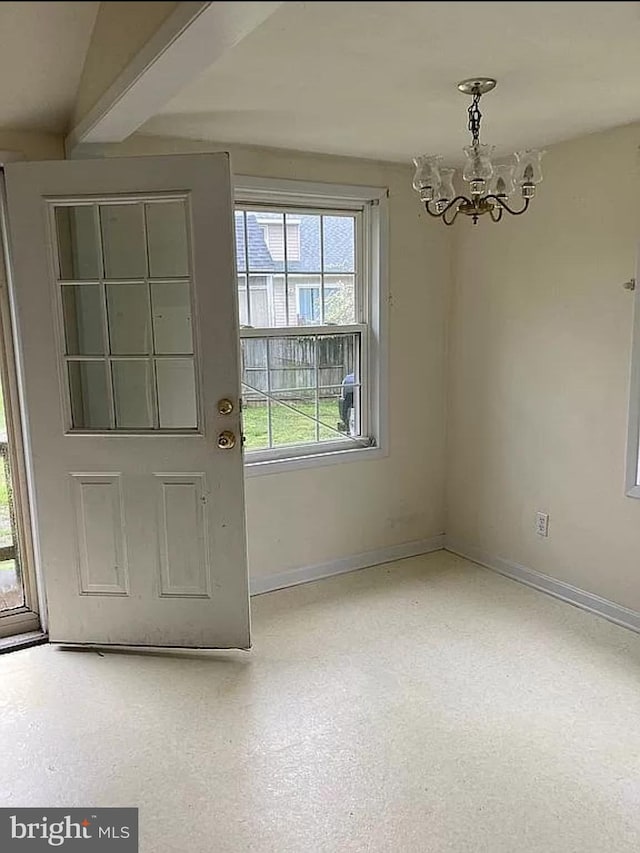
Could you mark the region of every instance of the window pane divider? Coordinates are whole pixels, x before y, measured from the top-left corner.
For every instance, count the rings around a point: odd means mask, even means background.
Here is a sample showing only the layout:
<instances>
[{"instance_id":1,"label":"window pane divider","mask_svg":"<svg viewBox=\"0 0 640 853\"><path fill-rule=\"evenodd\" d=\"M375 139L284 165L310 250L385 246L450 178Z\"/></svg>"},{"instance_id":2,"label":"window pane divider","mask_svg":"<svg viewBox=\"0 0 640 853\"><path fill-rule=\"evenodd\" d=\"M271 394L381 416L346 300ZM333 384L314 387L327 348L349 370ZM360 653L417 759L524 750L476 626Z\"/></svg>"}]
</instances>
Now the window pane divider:
<instances>
[{"instance_id":1,"label":"window pane divider","mask_svg":"<svg viewBox=\"0 0 640 853\"><path fill-rule=\"evenodd\" d=\"M246 290L247 325L251 325L250 287L249 253L248 240L248 232L246 211L243 211L243 224L244 242L245 264Z\"/></svg>"},{"instance_id":2,"label":"window pane divider","mask_svg":"<svg viewBox=\"0 0 640 853\"><path fill-rule=\"evenodd\" d=\"M126 360L148 360L152 358L156 360L192 360L194 357L192 353L165 353L161 354L139 353L125 353L123 354L113 353L105 356L111 360L119 361ZM79 356L80 360L85 357Z\"/></svg>"},{"instance_id":3,"label":"window pane divider","mask_svg":"<svg viewBox=\"0 0 640 853\"><path fill-rule=\"evenodd\" d=\"M155 332L153 312L152 290L150 276L151 269L149 247L149 237L147 213L147 202L142 205L146 273L145 282L147 297L147 306L149 322L150 348L147 361L149 370L148 380L150 384L152 419L152 428L156 430L160 427L159 416L159 400L157 380L156 362L154 358L155 348Z\"/></svg>"},{"instance_id":4,"label":"window pane divider","mask_svg":"<svg viewBox=\"0 0 640 853\"><path fill-rule=\"evenodd\" d=\"M321 216L319 221L320 227L320 265L321 269L320 280L320 325L325 325L325 295L324 272L325 265L324 260L324 216Z\"/></svg>"},{"instance_id":5,"label":"window pane divider","mask_svg":"<svg viewBox=\"0 0 640 853\"><path fill-rule=\"evenodd\" d=\"M268 447L273 448L272 424L271 383L270 347L270 341L266 340L266 370L267 390L268 394L267 399L267 416L268 438Z\"/></svg>"},{"instance_id":6,"label":"window pane divider","mask_svg":"<svg viewBox=\"0 0 640 853\"><path fill-rule=\"evenodd\" d=\"M318 276L322 275L322 270L300 269L288 269L289 275L298 277L307 276ZM251 275L270 276L275 276L282 275L285 270L269 270L256 268L251 270ZM350 270L325 270L326 276L341 276L345 275L356 276L356 269ZM239 275L245 275L245 270L237 270ZM266 288L266 285L257 285L255 289L262 288ZM77 283L75 282L62 282L65 283ZM310 282L308 286L314 286ZM294 264L298 263L296 260Z\"/></svg>"},{"instance_id":7,"label":"window pane divider","mask_svg":"<svg viewBox=\"0 0 640 853\"><path fill-rule=\"evenodd\" d=\"M105 276L104 244L103 240L101 219L99 206L94 203L94 227L96 235L96 246L98 253L98 269L100 276L99 286L101 297L101 313L103 329L103 346L105 355L109 353L111 348L109 327L107 293L106 285L104 280ZM115 404L115 399L111 366L108 360L104 357L103 361L106 380L107 402L109 410L109 424L111 429L115 429L116 425Z\"/></svg>"},{"instance_id":8,"label":"window pane divider","mask_svg":"<svg viewBox=\"0 0 640 853\"><path fill-rule=\"evenodd\" d=\"M262 202L254 200L248 201L240 200L235 202L235 209L244 212L256 210L256 211L275 212L273 208L285 207L290 211L299 215L322 215L351 217L363 211L363 205L357 205L340 207L330 206L310 206L285 199L274 199L276 200Z\"/></svg>"},{"instance_id":9,"label":"window pane divider","mask_svg":"<svg viewBox=\"0 0 640 853\"><path fill-rule=\"evenodd\" d=\"M284 271L285 310L286 325L289 326L290 321L289 306L289 288L288 253L287 214L285 211L283 214L283 249Z\"/></svg>"},{"instance_id":10,"label":"window pane divider","mask_svg":"<svg viewBox=\"0 0 640 853\"><path fill-rule=\"evenodd\" d=\"M349 439L343 439L327 440L316 443L282 445L269 449L246 450L245 455L246 463L275 462L281 460L311 456L321 456L327 453L338 453L355 449L363 449L375 446L371 439L365 436Z\"/></svg>"},{"instance_id":11,"label":"window pane divider","mask_svg":"<svg viewBox=\"0 0 640 853\"><path fill-rule=\"evenodd\" d=\"M368 328L366 324L352 324L342 326L336 325L288 327L262 328L240 328L240 338L297 337L319 335L324 336L343 335L350 334L365 333Z\"/></svg>"},{"instance_id":12,"label":"window pane divider","mask_svg":"<svg viewBox=\"0 0 640 853\"><path fill-rule=\"evenodd\" d=\"M65 355L64 358L66 362L104 362L108 357L104 355L93 355Z\"/></svg>"},{"instance_id":13,"label":"window pane divider","mask_svg":"<svg viewBox=\"0 0 640 853\"><path fill-rule=\"evenodd\" d=\"M189 360L193 359L193 354L188 353L162 354L151 355L147 353L130 354L116 354L68 354L64 356L66 361L103 361L107 360L112 361L147 361L152 357L158 360Z\"/></svg>"},{"instance_id":14,"label":"window pane divider","mask_svg":"<svg viewBox=\"0 0 640 853\"><path fill-rule=\"evenodd\" d=\"M147 277L119 279L101 276L93 279L88 278L76 280L70 279L58 279L58 284L62 286L79 285L94 285L102 283L109 285L128 286L141 285L148 281L154 284L169 284L190 283L190 277L155 277L151 276Z\"/></svg>"},{"instance_id":15,"label":"window pane divider","mask_svg":"<svg viewBox=\"0 0 640 853\"><path fill-rule=\"evenodd\" d=\"M54 196L45 196L46 201L55 207L67 207L108 206L128 204L137 204L147 202L160 202L183 201L187 200L188 194L184 192L150 192L152 193L126 194L111 196L100 195L78 196L65 196L61 198Z\"/></svg>"},{"instance_id":16,"label":"window pane divider","mask_svg":"<svg viewBox=\"0 0 640 853\"><path fill-rule=\"evenodd\" d=\"M301 392L312 392L316 390L314 386L298 386L290 388L279 388L275 393L279 394ZM337 392L341 389L341 385L319 385L317 390L324 391L331 390ZM268 392L256 388L249 382L242 382L248 389L267 397ZM265 373L263 368L253 368L254 371ZM354 387L360 387L360 383L353 383ZM278 398L274 396L274 401L281 402ZM311 370L314 368L301 368Z\"/></svg>"}]
</instances>

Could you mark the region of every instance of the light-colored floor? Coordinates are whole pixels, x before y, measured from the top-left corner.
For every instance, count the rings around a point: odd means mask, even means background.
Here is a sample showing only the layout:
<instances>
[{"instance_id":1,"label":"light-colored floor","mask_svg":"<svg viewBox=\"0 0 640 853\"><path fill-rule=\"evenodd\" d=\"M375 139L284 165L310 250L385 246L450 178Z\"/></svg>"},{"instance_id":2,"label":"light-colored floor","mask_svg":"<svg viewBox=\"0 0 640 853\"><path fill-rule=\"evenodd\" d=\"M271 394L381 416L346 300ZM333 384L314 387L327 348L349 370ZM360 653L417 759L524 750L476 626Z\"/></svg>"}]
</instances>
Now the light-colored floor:
<instances>
[{"instance_id":1,"label":"light-colored floor","mask_svg":"<svg viewBox=\"0 0 640 853\"><path fill-rule=\"evenodd\" d=\"M142 853L285 853L363 851L370 853L465 853L639 853L640 842L640 637L450 555L440 552L253 599L255 649L251 653L193 654L182 656L73 652L42 646L0 657L0 806L139 806Z\"/></svg>"}]
</instances>

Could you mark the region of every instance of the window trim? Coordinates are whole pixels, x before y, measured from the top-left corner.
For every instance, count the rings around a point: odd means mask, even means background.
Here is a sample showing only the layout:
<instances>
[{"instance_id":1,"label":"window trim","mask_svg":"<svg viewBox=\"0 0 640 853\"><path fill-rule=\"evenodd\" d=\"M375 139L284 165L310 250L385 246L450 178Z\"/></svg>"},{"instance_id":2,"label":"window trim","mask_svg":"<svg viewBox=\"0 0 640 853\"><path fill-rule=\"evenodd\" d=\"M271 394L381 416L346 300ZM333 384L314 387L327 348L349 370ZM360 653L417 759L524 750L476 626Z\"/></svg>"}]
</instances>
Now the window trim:
<instances>
[{"instance_id":1,"label":"window trim","mask_svg":"<svg viewBox=\"0 0 640 853\"><path fill-rule=\"evenodd\" d=\"M628 432L626 456L626 496L633 498L640 499L640 478L639 474L640 456L640 246L637 257L636 282L633 294L633 328L631 354L631 366L629 388Z\"/></svg>"},{"instance_id":2,"label":"window trim","mask_svg":"<svg viewBox=\"0 0 640 853\"><path fill-rule=\"evenodd\" d=\"M384 458L388 452L388 189L379 187L356 186L234 175L235 204L244 209L247 205L292 206L321 213L359 213L356 219L362 232L355 235L360 275L363 283L355 328L364 331L361 338L364 383L361 406L368 434L375 437L375 445L368 438L356 443L350 440L246 452L244 463L246 476L250 477L324 465ZM242 329L243 336L281 335L283 329ZM309 334L327 331L327 327L302 326L294 331ZM335 332L348 331L349 327L335 326Z\"/></svg>"}]
</instances>

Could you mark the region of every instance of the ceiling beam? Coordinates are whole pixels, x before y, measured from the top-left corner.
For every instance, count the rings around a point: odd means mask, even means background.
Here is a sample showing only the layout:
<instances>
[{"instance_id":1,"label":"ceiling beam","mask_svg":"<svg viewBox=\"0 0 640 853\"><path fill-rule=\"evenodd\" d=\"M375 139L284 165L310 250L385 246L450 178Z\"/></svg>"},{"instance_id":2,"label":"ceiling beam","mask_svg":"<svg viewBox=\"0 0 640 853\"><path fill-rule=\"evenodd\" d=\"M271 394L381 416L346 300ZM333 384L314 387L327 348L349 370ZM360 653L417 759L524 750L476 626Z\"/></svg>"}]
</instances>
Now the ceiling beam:
<instances>
[{"instance_id":1,"label":"ceiling beam","mask_svg":"<svg viewBox=\"0 0 640 853\"><path fill-rule=\"evenodd\" d=\"M281 6L283 2L234 2L222 0L218 2L181 2L139 52L128 64L85 116L81 118L65 139L67 156L72 157L80 145L121 142L133 133L155 114L189 82L212 65L261 24Z\"/></svg>"}]
</instances>

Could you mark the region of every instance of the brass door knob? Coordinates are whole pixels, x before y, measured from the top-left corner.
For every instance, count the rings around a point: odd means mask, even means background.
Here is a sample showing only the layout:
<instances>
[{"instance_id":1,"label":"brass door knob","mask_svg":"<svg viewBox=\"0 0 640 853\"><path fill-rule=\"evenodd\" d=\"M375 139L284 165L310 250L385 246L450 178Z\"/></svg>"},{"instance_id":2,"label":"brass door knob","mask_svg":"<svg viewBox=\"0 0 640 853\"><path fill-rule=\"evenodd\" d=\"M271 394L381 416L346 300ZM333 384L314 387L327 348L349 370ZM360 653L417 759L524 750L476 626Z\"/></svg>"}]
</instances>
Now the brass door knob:
<instances>
[{"instance_id":1,"label":"brass door knob","mask_svg":"<svg viewBox=\"0 0 640 853\"><path fill-rule=\"evenodd\" d=\"M223 398L219 400L217 405L219 414L224 415L228 415L232 413L234 409L234 404L229 398Z\"/></svg>"},{"instance_id":2,"label":"brass door knob","mask_svg":"<svg viewBox=\"0 0 640 853\"><path fill-rule=\"evenodd\" d=\"M234 433L228 430L224 430L218 435L217 444L220 449L232 449L236 444L236 437Z\"/></svg>"}]
</instances>

